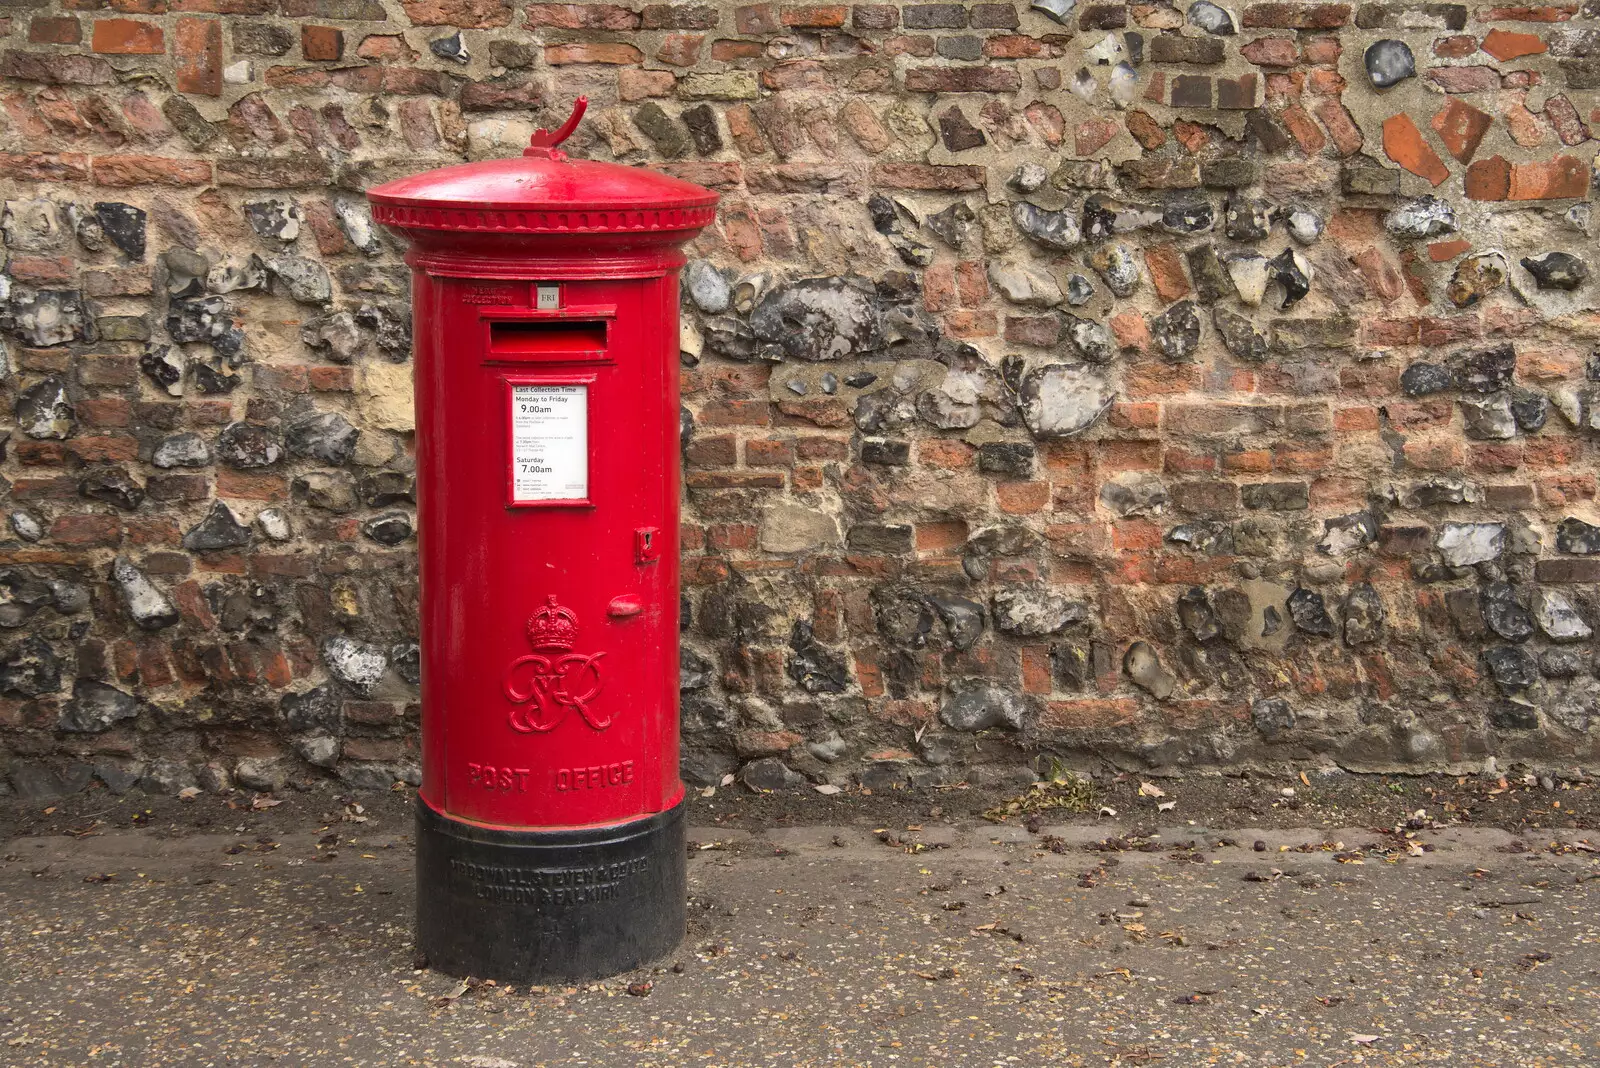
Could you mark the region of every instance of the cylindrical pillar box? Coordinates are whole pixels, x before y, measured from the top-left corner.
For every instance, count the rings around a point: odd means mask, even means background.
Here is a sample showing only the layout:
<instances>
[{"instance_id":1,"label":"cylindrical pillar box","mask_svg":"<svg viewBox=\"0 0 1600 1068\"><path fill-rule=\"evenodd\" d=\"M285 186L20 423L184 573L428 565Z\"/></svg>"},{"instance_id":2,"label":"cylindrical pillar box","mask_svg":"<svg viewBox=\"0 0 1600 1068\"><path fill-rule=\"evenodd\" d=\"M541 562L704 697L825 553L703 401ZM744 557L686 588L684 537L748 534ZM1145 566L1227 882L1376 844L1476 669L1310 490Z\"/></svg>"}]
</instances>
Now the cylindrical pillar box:
<instances>
[{"instance_id":1,"label":"cylindrical pillar box","mask_svg":"<svg viewBox=\"0 0 1600 1068\"><path fill-rule=\"evenodd\" d=\"M417 802L417 941L433 966L448 973L523 982L604 977L666 955L685 929L684 789L678 774L678 279L683 245L713 220L717 196L701 187L646 170L567 158L556 146L581 116L583 102L557 134L540 131L523 157L446 167L371 189L374 218L409 241L413 284L417 480L422 593L423 782Z\"/></svg>"}]
</instances>

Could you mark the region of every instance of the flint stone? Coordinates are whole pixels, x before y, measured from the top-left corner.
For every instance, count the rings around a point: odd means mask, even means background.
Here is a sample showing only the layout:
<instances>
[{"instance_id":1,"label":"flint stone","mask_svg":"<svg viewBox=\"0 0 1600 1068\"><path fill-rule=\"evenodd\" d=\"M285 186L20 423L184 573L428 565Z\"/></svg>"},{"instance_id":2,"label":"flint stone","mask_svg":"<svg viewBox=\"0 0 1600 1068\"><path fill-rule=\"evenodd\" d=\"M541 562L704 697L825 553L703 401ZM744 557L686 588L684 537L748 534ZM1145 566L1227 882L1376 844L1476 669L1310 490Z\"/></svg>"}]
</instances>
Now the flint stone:
<instances>
[{"instance_id":1,"label":"flint stone","mask_svg":"<svg viewBox=\"0 0 1600 1068\"><path fill-rule=\"evenodd\" d=\"M1548 420L1551 404L1547 395L1531 390L1514 390L1511 395L1511 410L1518 428L1524 432L1533 433L1543 428Z\"/></svg>"},{"instance_id":2,"label":"flint stone","mask_svg":"<svg viewBox=\"0 0 1600 1068\"><path fill-rule=\"evenodd\" d=\"M112 564L111 577L121 593L130 616L138 626L145 630L154 631L177 624L182 617L168 598L127 558L118 556Z\"/></svg>"},{"instance_id":3,"label":"flint stone","mask_svg":"<svg viewBox=\"0 0 1600 1068\"><path fill-rule=\"evenodd\" d=\"M252 541L249 528L240 523L223 501L215 500L205 517L184 535L182 545L190 551L209 551L246 546Z\"/></svg>"},{"instance_id":4,"label":"flint stone","mask_svg":"<svg viewBox=\"0 0 1600 1068\"><path fill-rule=\"evenodd\" d=\"M1537 664L1533 655L1521 646L1497 646L1483 651L1484 660L1497 684L1509 697L1522 692L1538 683Z\"/></svg>"},{"instance_id":5,"label":"flint stone","mask_svg":"<svg viewBox=\"0 0 1600 1068\"><path fill-rule=\"evenodd\" d=\"M32 698L59 691L61 687L61 662L48 642L38 635L29 635L9 648L0 660L0 692L19 697Z\"/></svg>"},{"instance_id":6,"label":"flint stone","mask_svg":"<svg viewBox=\"0 0 1600 1068\"><path fill-rule=\"evenodd\" d=\"M1020 201L1012 206L1012 218L1018 229L1031 239L1047 248L1059 251L1067 251L1081 244L1082 237L1078 222L1071 214L1043 209L1025 201Z\"/></svg>"},{"instance_id":7,"label":"flint stone","mask_svg":"<svg viewBox=\"0 0 1600 1068\"><path fill-rule=\"evenodd\" d=\"M1507 342L1496 346L1469 354L1465 357L1459 381L1462 388L1476 393L1493 393L1509 385L1516 368L1516 357L1513 343Z\"/></svg>"},{"instance_id":8,"label":"flint stone","mask_svg":"<svg viewBox=\"0 0 1600 1068\"><path fill-rule=\"evenodd\" d=\"M917 590L901 586L880 586L872 590L869 597L879 633L893 645L909 648L922 648L933 626L934 612L927 600Z\"/></svg>"},{"instance_id":9,"label":"flint stone","mask_svg":"<svg viewBox=\"0 0 1600 1068\"><path fill-rule=\"evenodd\" d=\"M727 310L731 302L731 288L726 278L709 261L696 259L690 262L685 269L683 279L684 290L698 309L708 314L721 314Z\"/></svg>"},{"instance_id":10,"label":"flint stone","mask_svg":"<svg viewBox=\"0 0 1600 1068\"><path fill-rule=\"evenodd\" d=\"M1227 349L1235 358L1257 362L1264 360L1268 353L1268 340L1264 333L1257 329L1252 319L1217 305L1213 310L1213 324Z\"/></svg>"},{"instance_id":11,"label":"flint stone","mask_svg":"<svg viewBox=\"0 0 1600 1068\"><path fill-rule=\"evenodd\" d=\"M1325 520L1324 525L1325 534L1316 547L1321 553L1337 558L1347 556L1364 548L1376 539L1376 522L1368 512L1360 512Z\"/></svg>"},{"instance_id":12,"label":"flint stone","mask_svg":"<svg viewBox=\"0 0 1600 1068\"><path fill-rule=\"evenodd\" d=\"M191 365L195 385L199 392L206 395L227 394L233 392L243 381L243 377L212 366L204 362L197 361Z\"/></svg>"},{"instance_id":13,"label":"flint stone","mask_svg":"<svg viewBox=\"0 0 1600 1068\"><path fill-rule=\"evenodd\" d=\"M1102 485L1099 495L1100 502L1122 518L1159 515L1170 502L1167 490L1159 476L1147 471L1120 472Z\"/></svg>"},{"instance_id":14,"label":"flint stone","mask_svg":"<svg viewBox=\"0 0 1600 1068\"><path fill-rule=\"evenodd\" d=\"M145 497L145 488L134 480L128 472L120 468L111 467L94 470L79 481L79 494L85 498L102 501L122 510L131 511L136 510Z\"/></svg>"},{"instance_id":15,"label":"flint stone","mask_svg":"<svg viewBox=\"0 0 1600 1068\"><path fill-rule=\"evenodd\" d=\"M782 761L775 757L767 757L752 761L743 766L738 773L740 781L749 789L756 792L772 792L796 788L806 783L804 777L792 770Z\"/></svg>"},{"instance_id":16,"label":"flint stone","mask_svg":"<svg viewBox=\"0 0 1600 1068\"><path fill-rule=\"evenodd\" d=\"M217 440L217 455L224 462L238 469L256 469L270 466L278 462L282 455L282 440L278 431L272 427L240 422L231 424L222 431Z\"/></svg>"},{"instance_id":17,"label":"flint stone","mask_svg":"<svg viewBox=\"0 0 1600 1068\"><path fill-rule=\"evenodd\" d=\"M373 332L378 347L389 355L391 362L402 363L409 357L412 340L412 324L410 307L405 303L364 303L355 311L355 319L357 324Z\"/></svg>"},{"instance_id":18,"label":"flint stone","mask_svg":"<svg viewBox=\"0 0 1600 1068\"><path fill-rule=\"evenodd\" d=\"M388 512L367 520L362 527L363 534L377 543L392 547L400 544L412 535L412 526L410 516L403 512Z\"/></svg>"},{"instance_id":19,"label":"flint stone","mask_svg":"<svg viewBox=\"0 0 1600 1068\"><path fill-rule=\"evenodd\" d=\"M225 355L235 355L243 349L243 335L233 320L230 307L223 298L214 296L193 299L173 300L170 304L165 326L170 339L178 343L208 343Z\"/></svg>"},{"instance_id":20,"label":"flint stone","mask_svg":"<svg viewBox=\"0 0 1600 1068\"><path fill-rule=\"evenodd\" d=\"M264 288L267 279L266 268L258 256L252 255L241 262L224 262L213 267L205 274L205 287L213 293L224 294L247 290L258 290Z\"/></svg>"},{"instance_id":21,"label":"flint stone","mask_svg":"<svg viewBox=\"0 0 1600 1068\"><path fill-rule=\"evenodd\" d=\"M1303 632L1322 637L1334 637L1337 632L1336 624L1328 612L1322 595L1306 588L1298 587L1288 596L1287 605L1294 624Z\"/></svg>"},{"instance_id":22,"label":"flint stone","mask_svg":"<svg viewBox=\"0 0 1600 1068\"><path fill-rule=\"evenodd\" d=\"M344 514L354 510L357 504L355 494L353 479L344 472L313 471L298 477L290 485L296 498L311 507L337 514Z\"/></svg>"},{"instance_id":23,"label":"flint stone","mask_svg":"<svg viewBox=\"0 0 1600 1068\"><path fill-rule=\"evenodd\" d=\"M1077 5L1077 0L1035 0L1029 5L1030 9L1041 13L1063 25L1068 25L1070 15Z\"/></svg>"},{"instance_id":24,"label":"flint stone","mask_svg":"<svg viewBox=\"0 0 1600 1068\"><path fill-rule=\"evenodd\" d=\"M181 352L175 354L169 345L147 346L140 358L140 369L152 382L172 396L181 396L183 392L182 386L185 364Z\"/></svg>"},{"instance_id":25,"label":"flint stone","mask_svg":"<svg viewBox=\"0 0 1600 1068\"><path fill-rule=\"evenodd\" d=\"M374 471L362 475L358 482L357 491L363 504L372 508L382 508L402 504L415 503L415 482L413 477L402 471Z\"/></svg>"},{"instance_id":26,"label":"flint stone","mask_svg":"<svg viewBox=\"0 0 1600 1068\"><path fill-rule=\"evenodd\" d=\"M750 314L749 326L757 338L776 346L785 357L811 361L830 361L877 351L885 345L884 323L871 282L857 276L805 279L771 290Z\"/></svg>"},{"instance_id":27,"label":"flint stone","mask_svg":"<svg viewBox=\"0 0 1600 1068\"><path fill-rule=\"evenodd\" d=\"M331 675L364 696L370 695L384 676L388 665L386 652L381 646L353 640L343 635L336 635L324 641L321 648L322 658Z\"/></svg>"},{"instance_id":28,"label":"flint stone","mask_svg":"<svg viewBox=\"0 0 1600 1068\"><path fill-rule=\"evenodd\" d=\"M1558 251L1546 253L1538 257L1525 257L1520 262L1524 269L1534 276L1538 289L1545 290L1572 291L1580 288L1589 277L1589 270L1582 260L1570 254Z\"/></svg>"},{"instance_id":29,"label":"flint stone","mask_svg":"<svg viewBox=\"0 0 1600 1068\"><path fill-rule=\"evenodd\" d=\"M1559 642L1582 641L1594 635L1592 629L1564 594L1551 590L1540 591L1536 619L1539 627L1550 640Z\"/></svg>"},{"instance_id":30,"label":"flint stone","mask_svg":"<svg viewBox=\"0 0 1600 1068\"><path fill-rule=\"evenodd\" d=\"M80 678L75 681L72 698L62 706L57 728L62 731L77 733L97 733L107 730L115 723L137 717L141 705L135 697L109 685L89 679Z\"/></svg>"},{"instance_id":31,"label":"flint stone","mask_svg":"<svg viewBox=\"0 0 1600 1068\"><path fill-rule=\"evenodd\" d=\"M55 204L48 200L10 200L5 202L3 213L0 213L0 232L8 249L26 251L47 251L59 247L64 239L64 233Z\"/></svg>"},{"instance_id":32,"label":"flint stone","mask_svg":"<svg viewBox=\"0 0 1600 1068\"><path fill-rule=\"evenodd\" d=\"M69 343L76 340L87 341L97 340L93 317L83 304L81 293L76 290L32 290L19 287L11 292L9 311L14 332L30 347L46 348Z\"/></svg>"},{"instance_id":33,"label":"flint stone","mask_svg":"<svg viewBox=\"0 0 1600 1068\"><path fill-rule=\"evenodd\" d=\"M367 344L366 336L358 326L354 314L348 311L339 311L307 320L301 327L301 340L309 347L322 353L334 363L348 364L365 351Z\"/></svg>"},{"instance_id":34,"label":"flint stone","mask_svg":"<svg viewBox=\"0 0 1600 1068\"><path fill-rule=\"evenodd\" d=\"M262 534L270 540L278 542L284 542L290 540L292 536L292 530L287 515L279 508L268 508L259 513L256 518L256 523Z\"/></svg>"},{"instance_id":35,"label":"flint stone","mask_svg":"<svg viewBox=\"0 0 1600 1068\"><path fill-rule=\"evenodd\" d=\"M96 202L94 206L95 217L104 235L132 260L142 260L146 250L146 213L141 209L129 204L118 202Z\"/></svg>"},{"instance_id":36,"label":"flint stone","mask_svg":"<svg viewBox=\"0 0 1600 1068\"><path fill-rule=\"evenodd\" d=\"M1233 240L1247 242L1263 240L1270 232L1272 212L1271 205L1264 199L1230 195L1225 203L1224 222L1226 235Z\"/></svg>"},{"instance_id":37,"label":"flint stone","mask_svg":"<svg viewBox=\"0 0 1600 1068\"><path fill-rule=\"evenodd\" d=\"M1260 698L1253 702L1251 708L1252 723L1260 734L1270 740L1294 728L1296 721L1292 708L1286 699L1279 698Z\"/></svg>"},{"instance_id":38,"label":"flint stone","mask_svg":"<svg viewBox=\"0 0 1600 1068\"><path fill-rule=\"evenodd\" d=\"M1558 525L1556 547L1560 552L1578 555L1591 555L1600 554L1600 526L1591 525L1574 517L1568 517Z\"/></svg>"},{"instance_id":39,"label":"flint stone","mask_svg":"<svg viewBox=\"0 0 1600 1068\"><path fill-rule=\"evenodd\" d=\"M1546 678L1557 679L1575 678L1587 670L1587 662L1583 653L1569 649L1549 649L1540 654L1539 666L1541 674Z\"/></svg>"},{"instance_id":40,"label":"flint stone","mask_svg":"<svg viewBox=\"0 0 1600 1068\"><path fill-rule=\"evenodd\" d=\"M1269 260L1255 253L1231 253L1223 257L1223 264L1242 303L1252 307L1261 305L1273 275Z\"/></svg>"},{"instance_id":41,"label":"flint stone","mask_svg":"<svg viewBox=\"0 0 1600 1068\"><path fill-rule=\"evenodd\" d=\"M1581 733L1587 731L1596 714L1600 712L1600 684L1591 679L1584 679L1562 688L1556 696L1545 704L1545 710L1550 718L1570 730Z\"/></svg>"},{"instance_id":42,"label":"flint stone","mask_svg":"<svg viewBox=\"0 0 1600 1068\"><path fill-rule=\"evenodd\" d=\"M1116 393L1105 378L1092 368L1081 365L1053 364L1034 369L1026 375L1020 395L1023 418L1030 431L1037 437L1046 438L1068 437L1086 430L1097 422L1112 405Z\"/></svg>"},{"instance_id":43,"label":"flint stone","mask_svg":"<svg viewBox=\"0 0 1600 1068\"><path fill-rule=\"evenodd\" d=\"M1042 187L1048 179L1049 175L1045 167L1035 162L1026 162L1017 166L1007 181L1007 187L1015 191L1025 194L1031 193Z\"/></svg>"},{"instance_id":44,"label":"flint stone","mask_svg":"<svg viewBox=\"0 0 1600 1068\"><path fill-rule=\"evenodd\" d=\"M1491 252L1467 257L1458 262L1446 290L1446 296L1458 307L1471 307L1504 285L1507 273L1506 261L1499 253Z\"/></svg>"},{"instance_id":45,"label":"flint stone","mask_svg":"<svg viewBox=\"0 0 1600 1068\"><path fill-rule=\"evenodd\" d=\"M1384 39L1374 43L1367 48L1363 56L1365 68L1374 88L1385 89L1415 75L1416 70L1414 57L1407 43L1392 39Z\"/></svg>"},{"instance_id":46,"label":"flint stone","mask_svg":"<svg viewBox=\"0 0 1600 1068\"><path fill-rule=\"evenodd\" d=\"M284 285L292 299L300 303L319 305L328 303L332 297L331 279L326 268L319 262L296 256L280 255L266 258L263 263L270 275Z\"/></svg>"},{"instance_id":47,"label":"flint stone","mask_svg":"<svg viewBox=\"0 0 1600 1068\"><path fill-rule=\"evenodd\" d=\"M166 288L169 296L177 298L197 297L206 290L211 264L207 257L193 250L184 248L173 248L162 254L160 259L166 271Z\"/></svg>"},{"instance_id":48,"label":"flint stone","mask_svg":"<svg viewBox=\"0 0 1600 1068\"><path fill-rule=\"evenodd\" d=\"M1451 523L1443 524L1436 540L1436 546L1444 562L1451 567L1465 567L1497 559L1505 549L1506 529L1502 523Z\"/></svg>"},{"instance_id":49,"label":"flint stone","mask_svg":"<svg viewBox=\"0 0 1600 1068\"><path fill-rule=\"evenodd\" d=\"M299 235L302 217L298 207L287 199L269 199L244 203L243 209L247 220L257 235L289 243L296 240Z\"/></svg>"},{"instance_id":50,"label":"flint stone","mask_svg":"<svg viewBox=\"0 0 1600 1068\"><path fill-rule=\"evenodd\" d=\"M19 394L14 407L18 428L30 438L65 440L71 433L75 424L75 410L68 396L64 382L59 377L49 376Z\"/></svg>"},{"instance_id":51,"label":"flint stone","mask_svg":"<svg viewBox=\"0 0 1600 1068\"><path fill-rule=\"evenodd\" d=\"M1423 195L1391 211L1385 218L1385 228L1396 237L1411 239L1424 239L1457 231L1458 222L1454 209L1449 203L1431 195Z\"/></svg>"},{"instance_id":52,"label":"flint stone","mask_svg":"<svg viewBox=\"0 0 1600 1068\"><path fill-rule=\"evenodd\" d=\"M851 676L848 665L843 657L821 646L815 639L811 623L796 619L791 630L790 646L794 654L787 659L786 669L790 677L808 694L843 693L848 688Z\"/></svg>"},{"instance_id":53,"label":"flint stone","mask_svg":"<svg viewBox=\"0 0 1600 1068\"><path fill-rule=\"evenodd\" d=\"M383 246L372 222L369 210L362 203L346 200L337 200L333 207L339 224L350 244L366 256L375 256L383 252Z\"/></svg>"},{"instance_id":54,"label":"flint stone","mask_svg":"<svg viewBox=\"0 0 1600 1068\"><path fill-rule=\"evenodd\" d=\"M1447 367L1424 362L1410 364L1402 373L1400 381L1403 392L1410 397L1424 396L1456 388L1457 381L1455 373Z\"/></svg>"},{"instance_id":55,"label":"flint stone","mask_svg":"<svg viewBox=\"0 0 1600 1068\"><path fill-rule=\"evenodd\" d=\"M953 730L971 733L1002 726L1015 730L1021 729L1028 707L1021 696L991 682L979 680L963 680L951 684L951 692L942 701L939 713L941 721Z\"/></svg>"},{"instance_id":56,"label":"flint stone","mask_svg":"<svg viewBox=\"0 0 1600 1068\"><path fill-rule=\"evenodd\" d=\"M1482 440L1505 440L1516 436L1517 428L1509 394L1499 393L1484 397L1463 397L1459 401L1463 416L1464 430L1467 436Z\"/></svg>"},{"instance_id":57,"label":"flint stone","mask_svg":"<svg viewBox=\"0 0 1600 1068\"><path fill-rule=\"evenodd\" d=\"M959 251L964 248L970 237L977 220L974 211L964 202L959 201L938 212L925 218L924 223L939 239L951 248ZM1040 174L1044 175L1043 168L1039 168Z\"/></svg>"},{"instance_id":58,"label":"flint stone","mask_svg":"<svg viewBox=\"0 0 1600 1068\"><path fill-rule=\"evenodd\" d=\"M992 598L993 616L996 627L1004 633L1025 637L1036 637L1057 633L1070 625L1087 621L1090 617L1089 606L1081 602L1073 601L1056 590L1027 588L1001 590Z\"/></svg>"},{"instance_id":59,"label":"flint stone","mask_svg":"<svg viewBox=\"0 0 1600 1068\"><path fill-rule=\"evenodd\" d=\"M1351 646L1369 645L1378 642L1383 635L1386 612L1379 594L1371 584L1363 582L1353 586L1343 601L1342 610L1346 643Z\"/></svg>"},{"instance_id":60,"label":"flint stone","mask_svg":"<svg viewBox=\"0 0 1600 1068\"><path fill-rule=\"evenodd\" d=\"M1505 582L1491 582L1480 590L1480 609L1485 623L1493 633L1508 641L1521 642L1532 636L1535 630L1535 621L1533 615L1517 601L1514 588Z\"/></svg>"},{"instance_id":61,"label":"flint stone","mask_svg":"<svg viewBox=\"0 0 1600 1068\"><path fill-rule=\"evenodd\" d=\"M1222 635L1222 628L1207 591L1201 587L1192 587L1179 596L1177 603L1177 611L1180 622L1197 642L1205 643Z\"/></svg>"},{"instance_id":62,"label":"flint stone","mask_svg":"<svg viewBox=\"0 0 1600 1068\"><path fill-rule=\"evenodd\" d=\"M1231 14L1223 8L1207 0L1195 0L1188 9L1186 19L1189 24L1217 36L1230 36L1236 34L1236 28Z\"/></svg>"},{"instance_id":63,"label":"flint stone","mask_svg":"<svg viewBox=\"0 0 1600 1068\"><path fill-rule=\"evenodd\" d=\"M1111 363L1115 357L1116 351L1111 337L1104 326L1099 322L1074 316L1066 316L1067 339L1076 353L1089 363L1102 365Z\"/></svg>"},{"instance_id":64,"label":"flint stone","mask_svg":"<svg viewBox=\"0 0 1600 1068\"><path fill-rule=\"evenodd\" d=\"M1093 297L1093 286L1089 279L1080 273L1073 273L1068 276L1065 296L1068 304L1075 307L1079 307L1087 303Z\"/></svg>"},{"instance_id":65,"label":"flint stone","mask_svg":"<svg viewBox=\"0 0 1600 1068\"><path fill-rule=\"evenodd\" d=\"M1143 641L1133 643L1126 652L1123 663L1124 671L1133 682L1159 700L1163 700L1171 696L1176 689L1177 677L1162 664L1155 649Z\"/></svg>"},{"instance_id":66,"label":"flint stone","mask_svg":"<svg viewBox=\"0 0 1600 1068\"><path fill-rule=\"evenodd\" d=\"M154 466L165 469L177 467L202 467L210 463L211 457L210 452L203 438L192 432L186 432L165 438L157 447L152 456Z\"/></svg>"},{"instance_id":67,"label":"flint stone","mask_svg":"<svg viewBox=\"0 0 1600 1068\"><path fill-rule=\"evenodd\" d=\"M934 593L926 596L926 601L935 611L944 627L952 647L963 652L969 649L981 638L985 628L985 612L980 604L958 595L946 593Z\"/></svg>"},{"instance_id":68,"label":"flint stone","mask_svg":"<svg viewBox=\"0 0 1600 1068\"><path fill-rule=\"evenodd\" d=\"M1133 250L1126 245L1114 244L1097 248L1089 261L1116 296L1124 298L1131 296L1138 286L1140 279L1138 260Z\"/></svg>"},{"instance_id":69,"label":"flint stone","mask_svg":"<svg viewBox=\"0 0 1600 1068\"><path fill-rule=\"evenodd\" d=\"M1127 204L1095 193L1086 199L1082 208L1081 225L1082 234L1087 240L1098 241L1117 235L1145 229L1160 224L1163 220L1163 211L1153 205Z\"/></svg>"},{"instance_id":70,"label":"flint stone","mask_svg":"<svg viewBox=\"0 0 1600 1068\"><path fill-rule=\"evenodd\" d=\"M706 689L712 681L715 666L712 661L688 648L680 646L679 692L693 692Z\"/></svg>"},{"instance_id":71,"label":"flint stone","mask_svg":"<svg viewBox=\"0 0 1600 1068\"><path fill-rule=\"evenodd\" d=\"M341 733L343 728L342 697L333 685L322 685L301 693L286 693L279 701L277 715L282 727L289 732L322 732Z\"/></svg>"},{"instance_id":72,"label":"flint stone","mask_svg":"<svg viewBox=\"0 0 1600 1068\"><path fill-rule=\"evenodd\" d=\"M918 268L925 268L932 263L934 252L932 247L914 237L912 232L918 224L914 214L904 205L881 194L874 194L868 199L867 207L876 231L885 237L907 265Z\"/></svg>"},{"instance_id":73,"label":"flint stone","mask_svg":"<svg viewBox=\"0 0 1600 1068\"><path fill-rule=\"evenodd\" d=\"M1171 306L1151 322L1152 336L1163 357L1174 362L1187 360L1198 349L1201 333L1201 325L1194 303L1190 301L1182 301Z\"/></svg>"},{"instance_id":74,"label":"flint stone","mask_svg":"<svg viewBox=\"0 0 1600 1068\"><path fill-rule=\"evenodd\" d=\"M1308 245L1316 241L1321 235L1325 225L1322 219L1317 213L1306 208L1297 206L1286 211L1284 216L1286 229L1293 239L1303 245Z\"/></svg>"},{"instance_id":75,"label":"flint stone","mask_svg":"<svg viewBox=\"0 0 1600 1068\"><path fill-rule=\"evenodd\" d=\"M27 542L33 543L38 541L44 537L45 531L43 524L36 516L29 512L21 510L11 512L10 521L11 527L18 537Z\"/></svg>"},{"instance_id":76,"label":"flint stone","mask_svg":"<svg viewBox=\"0 0 1600 1068\"><path fill-rule=\"evenodd\" d=\"M1184 255L1196 293L1202 303L1213 304L1235 293L1230 279L1213 244L1206 243L1187 250Z\"/></svg>"},{"instance_id":77,"label":"flint stone","mask_svg":"<svg viewBox=\"0 0 1600 1068\"><path fill-rule=\"evenodd\" d=\"M1305 297L1309 293L1313 272L1311 266L1295 249L1286 247L1280 254L1266 262L1269 277L1282 287L1284 298L1280 308L1286 309Z\"/></svg>"},{"instance_id":78,"label":"flint stone","mask_svg":"<svg viewBox=\"0 0 1600 1068\"><path fill-rule=\"evenodd\" d=\"M1062 291L1049 274L1026 265L996 261L989 261L988 272L990 280L1007 300L1015 304L1045 307L1050 307L1062 302Z\"/></svg>"},{"instance_id":79,"label":"flint stone","mask_svg":"<svg viewBox=\"0 0 1600 1068\"><path fill-rule=\"evenodd\" d=\"M342 465L348 462L355 450L360 431L338 412L313 412L290 422L285 428L284 439L286 447L295 456L314 459L333 465Z\"/></svg>"}]
</instances>

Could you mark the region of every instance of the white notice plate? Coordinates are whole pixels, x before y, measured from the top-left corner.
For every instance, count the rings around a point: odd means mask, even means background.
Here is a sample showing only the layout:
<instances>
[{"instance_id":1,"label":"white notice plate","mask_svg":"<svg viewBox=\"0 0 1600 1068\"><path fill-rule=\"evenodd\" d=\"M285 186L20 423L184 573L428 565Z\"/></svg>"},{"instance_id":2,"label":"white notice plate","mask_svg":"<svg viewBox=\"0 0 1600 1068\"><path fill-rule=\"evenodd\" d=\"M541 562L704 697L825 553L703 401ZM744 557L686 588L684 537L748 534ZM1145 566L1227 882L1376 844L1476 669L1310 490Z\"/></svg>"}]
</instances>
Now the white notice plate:
<instances>
[{"instance_id":1,"label":"white notice plate","mask_svg":"<svg viewBox=\"0 0 1600 1068\"><path fill-rule=\"evenodd\" d=\"M588 496L587 385L512 385L511 396L512 469L511 474L512 504L546 501L585 500Z\"/></svg>"}]
</instances>

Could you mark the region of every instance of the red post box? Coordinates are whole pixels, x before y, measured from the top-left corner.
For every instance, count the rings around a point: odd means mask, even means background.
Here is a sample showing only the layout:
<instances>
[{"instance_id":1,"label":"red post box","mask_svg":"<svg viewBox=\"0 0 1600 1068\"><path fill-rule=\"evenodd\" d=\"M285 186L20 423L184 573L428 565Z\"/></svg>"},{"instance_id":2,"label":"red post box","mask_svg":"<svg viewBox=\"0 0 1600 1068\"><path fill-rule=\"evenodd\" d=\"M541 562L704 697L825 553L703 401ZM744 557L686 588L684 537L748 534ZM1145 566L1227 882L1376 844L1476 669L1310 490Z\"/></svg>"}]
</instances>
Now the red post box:
<instances>
[{"instance_id":1,"label":"red post box","mask_svg":"<svg viewBox=\"0 0 1600 1068\"><path fill-rule=\"evenodd\" d=\"M577 125L583 99L557 132L538 131L522 157L447 167L375 187L369 193L375 219L407 239L413 276L417 477L422 605L423 782L417 806L418 945L434 966L449 973L520 982L610 975L671 952L686 929L684 790L678 767L679 490L678 281L683 245L713 220L717 194L662 174L603 162L572 160L556 147Z\"/></svg>"}]
</instances>

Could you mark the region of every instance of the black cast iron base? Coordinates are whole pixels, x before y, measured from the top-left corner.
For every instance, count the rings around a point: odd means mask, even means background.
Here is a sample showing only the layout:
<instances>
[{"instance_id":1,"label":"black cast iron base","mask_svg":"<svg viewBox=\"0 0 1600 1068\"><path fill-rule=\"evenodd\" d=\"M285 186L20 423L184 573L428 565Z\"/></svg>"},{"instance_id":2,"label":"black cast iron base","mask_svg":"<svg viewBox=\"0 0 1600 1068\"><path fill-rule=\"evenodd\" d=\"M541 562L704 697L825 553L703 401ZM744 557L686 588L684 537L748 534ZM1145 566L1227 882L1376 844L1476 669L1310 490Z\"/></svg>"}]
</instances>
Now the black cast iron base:
<instances>
[{"instance_id":1,"label":"black cast iron base","mask_svg":"<svg viewBox=\"0 0 1600 1068\"><path fill-rule=\"evenodd\" d=\"M417 798L417 944L430 966L447 974L521 983L604 978L665 957L679 944L686 930L686 847L684 805L633 822L603 828L550 831L497 831L457 822Z\"/></svg>"}]
</instances>

